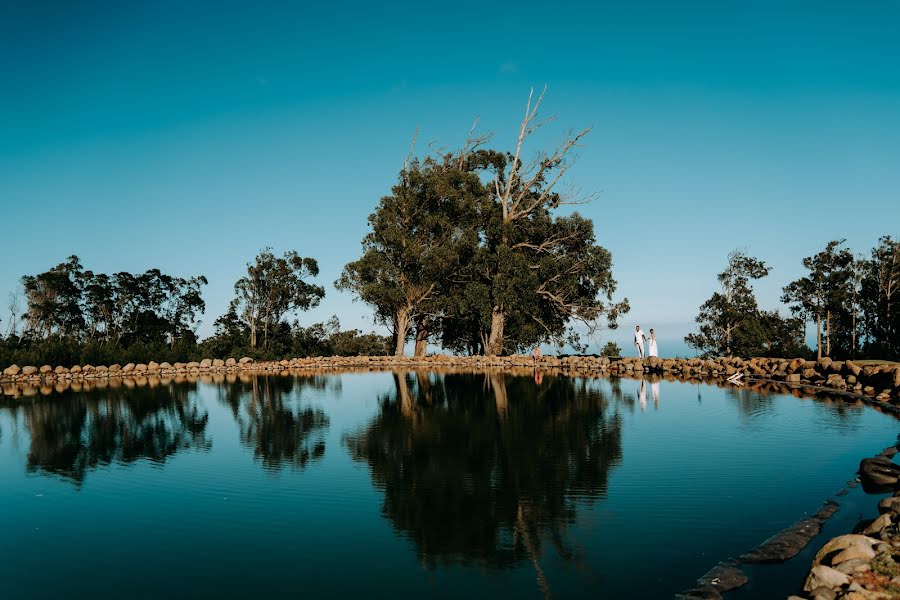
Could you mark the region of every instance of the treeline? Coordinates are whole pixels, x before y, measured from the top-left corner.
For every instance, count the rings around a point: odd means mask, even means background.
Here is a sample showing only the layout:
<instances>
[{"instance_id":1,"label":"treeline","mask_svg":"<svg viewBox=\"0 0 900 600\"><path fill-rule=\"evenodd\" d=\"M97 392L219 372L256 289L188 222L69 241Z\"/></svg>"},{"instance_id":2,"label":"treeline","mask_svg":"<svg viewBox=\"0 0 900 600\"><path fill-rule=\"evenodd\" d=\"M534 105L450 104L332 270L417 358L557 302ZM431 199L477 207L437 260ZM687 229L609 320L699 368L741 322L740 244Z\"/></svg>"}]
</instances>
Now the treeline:
<instances>
[{"instance_id":1,"label":"treeline","mask_svg":"<svg viewBox=\"0 0 900 600\"><path fill-rule=\"evenodd\" d=\"M572 164L572 154L590 130L566 134L559 145L526 158L526 149L533 133L548 122L538 114L543 94L534 101L530 96L513 150L490 149L491 136L470 133L461 149L438 151L419 159L407 160L390 195L383 198L369 220L371 230L362 241L363 256L347 265L336 284L371 306L378 320L392 332L394 354L403 355L408 340L414 340L415 356L424 355L430 341L457 353L499 355L525 351L542 342L584 348L572 322L580 322L590 331L604 319L613 328L617 317L628 309L627 300L612 302L616 284L613 278L611 253L596 242L592 221L576 213L558 214L562 206L587 200L561 185Z\"/></svg>"},{"instance_id":2,"label":"treeline","mask_svg":"<svg viewBox=\"0 0 900 600\"><path fill-rule=\"evenodd\" d=\"M855 254L845 246L845 239L828 242L823 250L801 260L806 274L784 287L781 300L789 306L791 316L782 316L778 312L759 310L751 283L768 275L772 269L762 261L737 250L730 254L726 268L718 277L721 289L702 305L697 319L698 331L685 337L685 341L692 347L707 355L772 356L814 356L818 357L900 359L900 242L884 235L868 255ZM809 323L814 325L816 332L814 352L806 343L806 327Z\"/></svg>"},{"instance_id":3,"label":"treeline","mask_svg":"<svg viewBox=\"0 0 900 600\"><path fill-rule=\"evenodd\" d=\"M0 364L62 365L160 361L183 362L209 357L246 356L263 359L324 355L366 355L387 353L389 339L372 333L364 334L356 330L341 330L338 318L304 328L286 317L319 304L325 289L306 280L319 274L316 261L291 251L278 258L265 248L247 268L247 274L235 283L235 296L226 313L217 320L215 334L200 342L195 332L205 307L201 291L207 280L201 275L188 278L173 277L153 268L141 274L122 272L109 275L85 270L76 255L43 273L21 278L26 306L21 314L18 297L14 296L9 305L8 334L0 339Z\"/></svg>"}]
</instances>

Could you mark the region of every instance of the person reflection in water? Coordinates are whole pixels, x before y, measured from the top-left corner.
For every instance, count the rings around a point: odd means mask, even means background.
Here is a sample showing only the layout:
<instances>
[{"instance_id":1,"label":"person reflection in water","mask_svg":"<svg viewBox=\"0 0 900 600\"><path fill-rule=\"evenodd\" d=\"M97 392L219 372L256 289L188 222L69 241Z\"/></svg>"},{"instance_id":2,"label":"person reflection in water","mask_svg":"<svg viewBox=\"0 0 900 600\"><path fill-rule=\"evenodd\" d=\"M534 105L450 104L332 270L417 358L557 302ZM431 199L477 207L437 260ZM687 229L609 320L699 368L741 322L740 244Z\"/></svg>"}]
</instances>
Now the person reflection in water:
<instances>
[{"instance_id":1,"label":"person reflection in water","mask_svg":"<svg viewBox=\"0 0 900 600\"><path fill-rule=\"evenodd\" d=\"M655 409L659 409L659 381L652 381L651 384L651 391L654 403Z\"/></svg>"},{"instance_id":2,"label":"person reflection in water","mask_svg":"<svg viewBox=\"0 0 900 600\"><path fill-rule=\"evenodd\" d=\"M638 397L639 397L639 402L642 412L646 410L647 405L646 392L646 383L644 379L641 379L640 381Z\"/></svg>"}]
</instances>

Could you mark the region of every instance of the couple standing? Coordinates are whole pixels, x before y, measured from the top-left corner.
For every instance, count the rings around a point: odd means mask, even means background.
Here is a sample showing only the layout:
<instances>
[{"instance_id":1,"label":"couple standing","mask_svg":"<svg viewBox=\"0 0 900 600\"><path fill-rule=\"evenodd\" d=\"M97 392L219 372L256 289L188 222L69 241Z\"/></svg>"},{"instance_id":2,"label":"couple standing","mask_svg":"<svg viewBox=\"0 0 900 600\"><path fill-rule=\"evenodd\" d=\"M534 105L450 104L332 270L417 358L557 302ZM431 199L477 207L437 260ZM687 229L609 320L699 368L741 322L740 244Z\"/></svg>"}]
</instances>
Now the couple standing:
<instances>
[{"instance_id":1,"label":"couple standing","mask_svg":"<svg viewBox=\"0 0 900 600\"><path fill-rule=\"evenodd\" d=\"M634 343L639 353L640 358L644 359L645 355L644 348L645 342L649 342L649 349L648 356L654 357L658 357L658 349L654 331L652 328L649 330L650 334L649 339L638 324L634 336Z\"/></svg>"}]
</instances>

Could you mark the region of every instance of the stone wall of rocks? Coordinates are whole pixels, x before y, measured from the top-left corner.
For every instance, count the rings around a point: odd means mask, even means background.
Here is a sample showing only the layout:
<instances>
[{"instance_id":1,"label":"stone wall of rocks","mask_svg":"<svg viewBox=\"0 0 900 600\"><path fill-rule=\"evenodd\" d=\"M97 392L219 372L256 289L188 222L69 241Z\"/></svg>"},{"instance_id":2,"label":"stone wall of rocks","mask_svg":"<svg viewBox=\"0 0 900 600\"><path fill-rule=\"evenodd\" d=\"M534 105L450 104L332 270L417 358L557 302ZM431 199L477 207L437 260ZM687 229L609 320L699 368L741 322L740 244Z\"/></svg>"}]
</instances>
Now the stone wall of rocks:
<instances>
[{"instance_id":1,"label":"stone wall of rocks","mask_svg":"<svg viewBox=\"0 0 900 600\"><path fill-rule=\"evenodd\" d=\"M155 376L198 375L210 373L277 373L296 370L319 370L432 368L436 369L539 368L576 376L659 374L681 379L698 378L721 380L738 374L747 379L773 381L802 388L811 394L823 389L869 399L892 406L900 405L900 365L859 365L851 361L836 361L826 358L815 361L796 359L764 358L672 359L649 357L644 359L585 356L545 356L538 360L526 355L500 356L461 356L436 355L425 357L366 356L356 357L314 357L275 361L257 362L250 358L206 359L198 362L178 363L117 364L106 366L80 365L69 368L58 366L8 366L0 375L0 384L44 385L65 382Z\"/></svg>"},{"instance_id":2,"label":"stone wall of rocks","mask_svg":"<svg viewBox=\"0 0 900 600\"><path fill-rule=\"evenodd\" d=\"M870 398L893 405L900 404L900 365L859 365L851 361L833 361L829 358L813 361L800 359L756 358L679 359L650 357L642 360L637 358L611 358L603 356L545 356L537 360L529 356L451 356L439 355L423 357L381 356L339 356L300 358L276 361L257 362L250 358L206 359L196 362L170 364L166 362L101 366L77 365L70 368L45 365L40 367L11 365L0 374L0 383L37 384L132 377L244 372L277 373L293 370L313 369L317 370L423 368L505 369L538 367L578 376L604 374L623 375L660 374L683 378L691 377L726 378L739 373L749 379L764 379L814 389L827 389Z\"/></svg>"}]
</instances>

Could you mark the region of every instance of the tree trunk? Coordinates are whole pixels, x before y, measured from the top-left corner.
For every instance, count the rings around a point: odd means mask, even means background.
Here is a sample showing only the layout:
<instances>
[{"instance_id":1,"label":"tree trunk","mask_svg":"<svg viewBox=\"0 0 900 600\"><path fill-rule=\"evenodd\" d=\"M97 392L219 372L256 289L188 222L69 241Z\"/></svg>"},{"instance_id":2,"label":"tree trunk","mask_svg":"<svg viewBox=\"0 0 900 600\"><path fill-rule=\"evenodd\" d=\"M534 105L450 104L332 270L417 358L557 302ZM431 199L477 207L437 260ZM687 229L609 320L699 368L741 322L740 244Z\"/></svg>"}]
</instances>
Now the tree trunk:
<instances>
[{"instance_id":1,"label":"tree trunk","mask_svg":"<svg viewBox=\"0 0 900 600\"><path fill-rule=\"evenodd\" d=\"M487 376L494 395L497 412L501 419L505 419L508 411L508 397L505 378L503 374L496 374L492 373Z\"/></svg>"},{"instance_id":2,"label":"tree trunk","mask_svg":"<svg viewBox=\"0 0 900 600\"><path fill-rule=\"evenodd\" d=\"M485 353L487 355L501 355L503 351L504 333L505 319L506 315L500 306L494 306L492 311L491 328Z\"/></svg>"},{"instance_id":3,"label":"tree trunk","mask_svg":"<svg viewBox=\"0 0 900 600\"><path fill-rule=\"evenodd\" d=\"M830 343L831 332L830 317L830 310L826 312L826 339L825 337L826 342L825 355L830 357L830 348L831 350Z\"/></svg>"},{"instance_id":4,"label":"tree trunk","mask_svg":"<svg viewBox=\"0 0 900 600\"><path fill-rule=\"evenodd\" d=\"M822 358L822 352L821 343L822 339L821 332L821 314L817 312L816 317L817 349L817 358L820 359Z\"/></svg>"},{"instance_id":5,"label":"tree trunk","mask_svg":"<svg viewBox=\"0 0 900 600\"><path fill-rule=\"evenodd\" d=\"M416 326L416 335L414 357L423 357L427 355L427 349L429 334L429 320L426 316L417 321Z\"/></svg>"},{"instance_id":6,"label":"tree trunk","mask_svg":"<svg viewBox=\"0 0 900 600\"><path fill-rule=\"evenodd\" d=\"M405 372L398 373L394 373L395 384L397 391L397 398L403 417L408 419L412 417L414 413L414 409L412 397L411 397Z\"/></svg>"},{"instance_id":7,"label":"tree trunk","mask_svg":"<svg viewBox=\"0 0 900 600\"><path fill-rule=\"evenodd\" d=\"M408 308L404 308L397 311L394 316L394 341L395 343L394 356L405 356L405 345L410 323L409 312Z\"/></svg>"}]
</instances>

